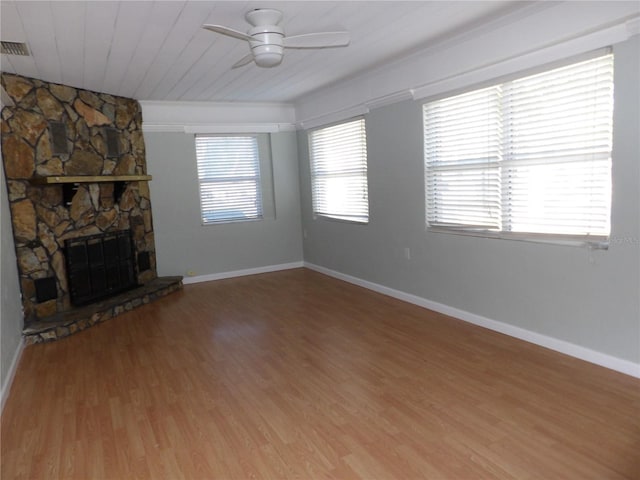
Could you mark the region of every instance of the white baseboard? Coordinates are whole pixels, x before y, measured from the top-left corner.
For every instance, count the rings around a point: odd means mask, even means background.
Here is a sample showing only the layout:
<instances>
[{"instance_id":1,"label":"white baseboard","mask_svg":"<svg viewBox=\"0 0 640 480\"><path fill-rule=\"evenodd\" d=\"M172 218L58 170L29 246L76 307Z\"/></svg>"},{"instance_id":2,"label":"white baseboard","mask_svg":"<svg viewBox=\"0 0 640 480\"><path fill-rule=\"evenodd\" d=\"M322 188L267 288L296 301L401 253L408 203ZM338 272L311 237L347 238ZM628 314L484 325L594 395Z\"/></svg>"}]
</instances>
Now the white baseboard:
<instances>
[{"instance_id":1,"label":"white baseboard","mask_svg":"<svg viewBox=\"0 0 640 480\"><path fill-rule=\"evenodd\" d=\"M10 365L7 375L3 384L2 385L0 395L0 414L3 410L11 388L17 368L20 359L25 346L24 340L25 339L21 338L15 352Z\"/></svg>"},{"instance_id":2,"label":"white baseboard","mask_svg":"<svg viewBox=\"0 0 640 480\"><path fill-rule=\"evenodd\" d=\"M304 267L304 263L301 261L297 262L282 264L239 270L196 276L190 277L185 277L183 280L183 284L191 284L216 280L250 275L273 272L278 271Z\"/></svg>"},{"instance_id":3,"label":"white baseboard","mask_svg":"<svg viewBox=\"0 0 640 480\"><path fill-rule=\"evenodd\" d=\"M486 328L586 361L607 368L635 377L640 379L640 364L618 358L565 341L534 332L502 322L494 320L443 304L397 290L304 261L305 267L327 275L368 289L386 295Z\"/></svg>"}]
</instances>

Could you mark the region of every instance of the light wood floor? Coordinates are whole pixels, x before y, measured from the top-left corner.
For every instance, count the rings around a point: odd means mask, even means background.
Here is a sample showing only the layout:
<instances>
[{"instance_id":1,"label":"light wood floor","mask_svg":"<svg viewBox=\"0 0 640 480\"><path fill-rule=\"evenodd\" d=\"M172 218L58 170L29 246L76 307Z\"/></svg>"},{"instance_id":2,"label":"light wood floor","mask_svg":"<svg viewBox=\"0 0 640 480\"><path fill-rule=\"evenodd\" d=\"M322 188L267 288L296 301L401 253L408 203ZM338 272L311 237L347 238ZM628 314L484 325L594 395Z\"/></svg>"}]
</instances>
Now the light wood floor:
<instances>
[{"instance_id":1,"label":"light wood floor","mask_svg":"<svg viewBox=\"0 0 640 480\"><path fill-rule=\"evenodd\" d=\"M295 270L186 286L183 291L60 341L26 347L2 418L1 479L180 479L317 478L360 479L603 479L640 478L640 381L332 279L309 270Z\"/></svg>"}]
</instances>

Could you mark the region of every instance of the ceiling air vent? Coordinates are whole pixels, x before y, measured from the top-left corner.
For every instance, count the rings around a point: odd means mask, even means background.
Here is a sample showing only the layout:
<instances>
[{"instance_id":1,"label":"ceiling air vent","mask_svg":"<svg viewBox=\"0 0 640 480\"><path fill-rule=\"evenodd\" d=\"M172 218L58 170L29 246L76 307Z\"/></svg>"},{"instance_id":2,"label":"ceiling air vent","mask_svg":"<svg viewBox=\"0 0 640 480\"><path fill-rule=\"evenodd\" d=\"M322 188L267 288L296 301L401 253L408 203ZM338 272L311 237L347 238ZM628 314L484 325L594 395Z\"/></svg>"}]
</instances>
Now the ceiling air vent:
<instances>
[{"instance_id":1,"label":"ceiling air vent","mask_svg":"<svg viewBox=\"0 0 640 480\"><path fill-rule=\"evenodd\" d=\"M4 54L14 55L29 56L29 52L26 43L14 42L5 41L1 41L1 53Z\"/></svg>"}]
</instances>

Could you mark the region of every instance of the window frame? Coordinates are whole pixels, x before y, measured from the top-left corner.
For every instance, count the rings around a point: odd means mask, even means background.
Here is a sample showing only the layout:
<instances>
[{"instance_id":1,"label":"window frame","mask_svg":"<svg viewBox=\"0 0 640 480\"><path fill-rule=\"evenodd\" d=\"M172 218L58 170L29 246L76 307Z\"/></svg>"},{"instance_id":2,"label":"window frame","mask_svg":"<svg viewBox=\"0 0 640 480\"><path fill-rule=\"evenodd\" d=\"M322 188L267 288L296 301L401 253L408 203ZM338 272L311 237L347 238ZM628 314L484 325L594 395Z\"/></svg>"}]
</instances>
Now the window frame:
<instances>
[{"instance_id":1,"label":"window frame","mask_svg":"<svg viewBox=\"0 0 640 480\"><path fill-rule=\"evenodd\" d=\"M368 225L370 218L368 164L368 151L366 125L366 120L363 114L362 115L320 126L312 129L307 132L311 189L313 218L323 218L332 221L360 225ZM316 172L316 166L314 160L313 139L313 135L317 132L356 122L362 122L362 130L364 133L360 139L363 143L357 147L364 150L364 162L361 166L361 176L364 180L365 193L366 197L366 213L362 215L363 220L352 218L347 214L320 212L317 206L317 199L316 194L317 188L315 183L317 178L326 178L333 175L318 175ZM340 177L344 178L349 176L348 174L340 175L334 175L334 177Z\"/></svg>"},{"instance_id":2,"label":"window frame","mask_svg":"<svg viewBox=\"0 0 640 480\"><path fill-rule=\"evenodd\" d=\"M499 86L564 67L569 67L575 64L605 56L610 56L614 65L615 61L612 49L609 47L581 55L489 81L467 88L440 94L424 101L422 105L423 137L423 164L424 182L425 230L429 232L486 238L492 238L570 246L580 246L592 249L607 249L611 238L611 228L613 191L609 190L608 216L609 230L606 235L574 234L531 232L521 232L505 230L490 230L468 226L455 226L431 225L429 215L428 174L428 164L426 148L426 106L439 101ZM615 99L612 98L611 109L612 113L610 123L612 136L610 146L608 180L612 183L612 171L614 147L613 138ZM503 229L505 215L500 206L500 224ZM613 67L611 85L615 89L615 64ZM505 195L503 186L501 187L499 196L501 204ZM512 164L513 160L505 161L505 168ZM501 177L507 173L500 173Z\"/></svg>"},{"instance_id":3,"label":"window frame","mask_svg":"<svg viewBox=\"0 0 640 480\"><path fill-rule=\"evenodd\" d=\"M198 185L198 197L200 208L200 222L202 226L209 226L236 223L259 221L265 219L265 212L262 171L263 162L261 152L260 139L258 134L228 133L194 134L194 143L196 158L196 173ZM220 183L224 182L223 178L213 179L203 179L200 175L200 159L198 156L198 138L250 138L254 140L255 154L255 175L235 178L239 181L243 178L255 182L257 216L230 217L218 220L206 221L203 199L202 185Z\"/></svg>"}]
</instances>

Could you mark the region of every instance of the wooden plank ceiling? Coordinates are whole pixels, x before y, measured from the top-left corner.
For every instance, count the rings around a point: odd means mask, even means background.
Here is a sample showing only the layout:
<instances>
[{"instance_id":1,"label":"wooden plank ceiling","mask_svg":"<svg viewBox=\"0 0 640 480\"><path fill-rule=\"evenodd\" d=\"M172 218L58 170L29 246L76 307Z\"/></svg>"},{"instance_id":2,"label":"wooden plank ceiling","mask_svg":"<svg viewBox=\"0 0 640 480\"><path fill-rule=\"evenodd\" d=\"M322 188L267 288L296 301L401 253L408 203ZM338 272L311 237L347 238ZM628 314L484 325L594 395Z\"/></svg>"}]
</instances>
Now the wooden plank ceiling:
<instances>
[{"instance_id":1,"label":"wooden plank ceiling","mask_svg":"<svg viewBox=\"0 0 640 480\"><path fill-rule=\"evenodd\" d=\"M1 5L1 40L27 43L32 55L28 57L2 55L0 68L4 71L87 89L144 100L197 101L292 102L315 90L464 32L490 19L523 6L528 2L497 1L380 1L372 2L354 1L224 2L202 1L3 1ZM283 26L288 35L327 30L349 30L352 44L347 48L315 50L286 50L283 63L274 69L263 69L252 64L232 71L230 67L250 50L247 43L202 30L203 23L223 24L244 32L250 27L244 20L244 12L257 7L278 9L284 12Z\"/></svg>"}]
</instances>

